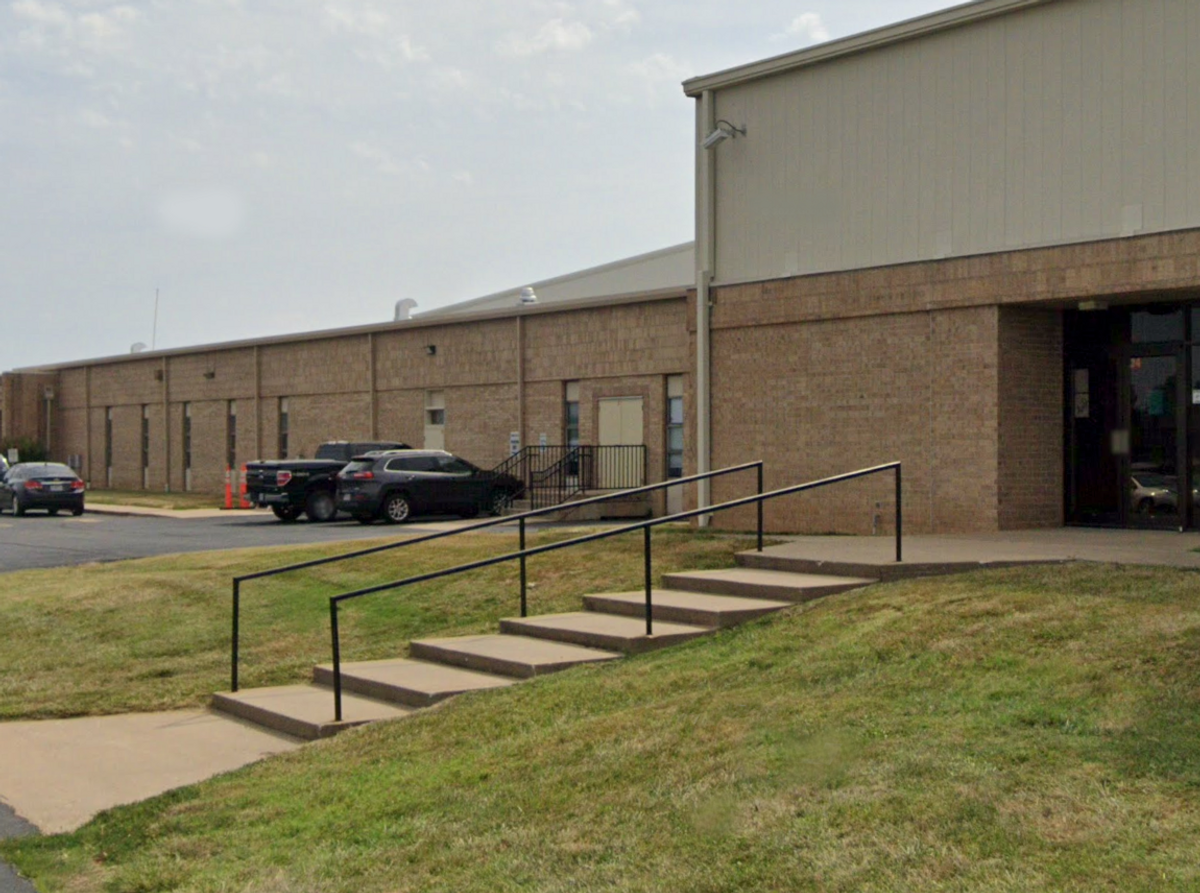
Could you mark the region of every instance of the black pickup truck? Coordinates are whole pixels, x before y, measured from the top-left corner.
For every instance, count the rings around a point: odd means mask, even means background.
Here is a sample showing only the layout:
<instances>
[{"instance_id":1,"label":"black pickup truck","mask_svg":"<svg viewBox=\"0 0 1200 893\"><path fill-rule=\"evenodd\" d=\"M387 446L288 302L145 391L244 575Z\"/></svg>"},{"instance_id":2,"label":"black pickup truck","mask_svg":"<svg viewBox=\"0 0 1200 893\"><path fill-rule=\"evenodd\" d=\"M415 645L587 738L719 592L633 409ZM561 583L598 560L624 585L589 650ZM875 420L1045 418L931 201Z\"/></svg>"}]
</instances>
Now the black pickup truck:
<instances>
[{"instance_id":1,"label":"black pickup truck","mask_svg":"<svg viewBox=\"0 0 1200 893\"><path fill-rule=\"evenodd\" d=\"M337 513L336 495L337 475L353 458L375 450L408 449L408 444L396 442L358 442L337 441L321 444L314 459L290 459L262 461L246 464L247 499L258 507L270 507L280 521L292 522L305 513L311 521L331 521Z\"/></svg>"}]
</instances>

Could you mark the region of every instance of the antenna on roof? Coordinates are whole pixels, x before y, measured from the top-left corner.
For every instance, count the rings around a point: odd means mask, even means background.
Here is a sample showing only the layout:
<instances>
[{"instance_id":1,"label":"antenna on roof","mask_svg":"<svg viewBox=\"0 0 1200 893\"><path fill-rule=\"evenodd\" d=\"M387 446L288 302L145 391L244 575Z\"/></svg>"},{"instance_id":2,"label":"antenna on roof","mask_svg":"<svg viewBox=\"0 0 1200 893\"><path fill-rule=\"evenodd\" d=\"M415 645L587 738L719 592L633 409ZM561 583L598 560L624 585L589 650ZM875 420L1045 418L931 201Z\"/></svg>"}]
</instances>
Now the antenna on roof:
<instances>
[{"instance_id":1,"label":"antenna on roof","mask_svg":"<svg viewBox=\"0 0 1200 893\"><path fill-rule=\"evenodd\" d=\"M394 321L404 321L411 319L411 311L417 306L417 302L409 297L396 302L394 310Z\"/></svg>"}]
</instances>

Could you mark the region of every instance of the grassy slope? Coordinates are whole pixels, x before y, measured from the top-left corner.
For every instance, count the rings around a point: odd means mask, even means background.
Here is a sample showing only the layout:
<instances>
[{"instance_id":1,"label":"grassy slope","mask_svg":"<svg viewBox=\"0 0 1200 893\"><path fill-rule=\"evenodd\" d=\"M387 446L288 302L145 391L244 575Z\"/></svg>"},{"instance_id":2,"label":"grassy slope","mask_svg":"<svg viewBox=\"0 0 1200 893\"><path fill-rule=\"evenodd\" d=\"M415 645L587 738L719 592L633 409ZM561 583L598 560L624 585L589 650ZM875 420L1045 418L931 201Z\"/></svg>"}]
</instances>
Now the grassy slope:
<instances>
[{"instance_id":1,"label":"grassy slope","mask_svg":"<svg viewBox=\"0 0 1200 893\"><path fill-rule=\"evenodd\" d=\"M606 667L574 671L488 695L466 696L423 716L355 732L144 803L107 812L72 836L5 843L2 849L47 890L363 891L650 890L977 891L1200 890L1200 602L1194 573L1081 566L987 572L954 579L915 581L837 597L694 644Z\"/></svg>"},{"instance_id":2,"label":"grassy slope","mask_svg":"<svg viewBox=\"0 0 1200 893\"><path fill-rule=\"evenodd\" d=\"M200 705L229 682L231 576L366 547L382 540L340 545L216 552L0 575L0 627L9 646L0 649L0 719L61 717ZM516 534L474 534L244 584L242 594L241 685L248 687L306 680L314 663L330 660L328 597L341 592L492 556L516 549ZM344 605L340 616L345 661L393 657L412 638L436 633L447 635L495 631L497 620L519 611L518 568L511 563ZM608 586L635 589L642 585L642 538L636 534L529 559L530 613L578 609L602 567ZM664 529L654 537L654 571L733 564L732 553L748 540L716 536L698 538L681 529ZM531 545L578 535L579 531L534 534Z\"/></svg>"}]
</instances>

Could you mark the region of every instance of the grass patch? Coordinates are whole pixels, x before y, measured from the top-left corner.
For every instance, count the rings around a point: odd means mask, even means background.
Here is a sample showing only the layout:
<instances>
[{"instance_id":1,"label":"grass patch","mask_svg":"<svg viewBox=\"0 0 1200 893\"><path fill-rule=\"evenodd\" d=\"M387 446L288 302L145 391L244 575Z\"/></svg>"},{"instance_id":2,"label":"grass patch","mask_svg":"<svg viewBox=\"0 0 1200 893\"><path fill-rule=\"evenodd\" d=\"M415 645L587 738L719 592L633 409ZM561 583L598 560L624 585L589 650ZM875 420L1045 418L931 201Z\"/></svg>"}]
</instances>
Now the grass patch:
<instances>
[{"instance_id":1,"label":"grass patch","mask_svg":"<svg viewBox=\"0 0 1200 893\"><path fill-rule=\"evenodd\" d=\"M342 544L200 553L0 575L0 625L10 646L0 650L0 719L52 718L196 706L229 685L231 576L367 547L385 539ZM240 683L244 688L307 681L313 664L330 660L328 596L516 550L516 535L466 534L444 540L243 584ZM496 631L498 619L519 613L519 571L514 562L363 599L343 606L340 617L343 660L364 660L398 656L412 638ZM602 578L607 586L635 589L642 585L642 544L638 533L529 559L529 613L579 610L581 598ZM655 573L685 568L731 566L734 552L751 544L745 539L715 535L698 537L670 526L654 534ZM530 535L531 545L569 538L579 533L562 529Z\"/></svg>"},{"instance_id":2,"label":"grass patch","mask_svg":"<svg viewBox=\"0 0 1200 893\"><path fill-rule=\"evenodd\" d=\"M117 505L172 510L201 509L212 509L221 508L224 504L223 497L209 493L191 492L159 492L139 490L88 489L85 501L103 505Z\"/></svg>"},{"instance_id":3,"label":"grass patch","mask_svg":"<svg viewBox=\"0 0 1200 893\"><path fill-rule=\"evenodd\" d=\"M48 891L447 891L684 890L911 891L1151 891L1200 889L1200 600L1193 572L1079 565L996 571L899 583L834 597L688 645L600 668L581 668L497 692L464 696L424 715L356 731L136 805L112 809L72 835L4 842L0 850Z\"/></svg>"}]
</instances>

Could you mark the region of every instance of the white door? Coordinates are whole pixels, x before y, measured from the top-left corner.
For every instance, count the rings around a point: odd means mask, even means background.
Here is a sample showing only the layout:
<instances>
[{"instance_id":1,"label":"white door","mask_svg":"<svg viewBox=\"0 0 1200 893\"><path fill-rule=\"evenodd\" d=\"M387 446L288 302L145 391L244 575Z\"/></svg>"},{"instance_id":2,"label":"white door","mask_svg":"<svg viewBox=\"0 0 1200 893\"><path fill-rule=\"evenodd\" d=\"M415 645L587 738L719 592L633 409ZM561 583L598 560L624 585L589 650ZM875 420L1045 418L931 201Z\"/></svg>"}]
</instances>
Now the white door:
<instances>
[{"instance_id":1,"label":"white door","mask_svg":"<svg viewBox=\"0 0 1200 893\"><path fill-rule=\"evenodd\" d=\"M643 413L643 399L639 397L604 398L599 401L599 443L600 447L613 446L639 446L644 444ZM626 489L644 485L644 453L640 450L602 450L597 465L597 487L603 489Z\"/></svg>"}]
</instances>

